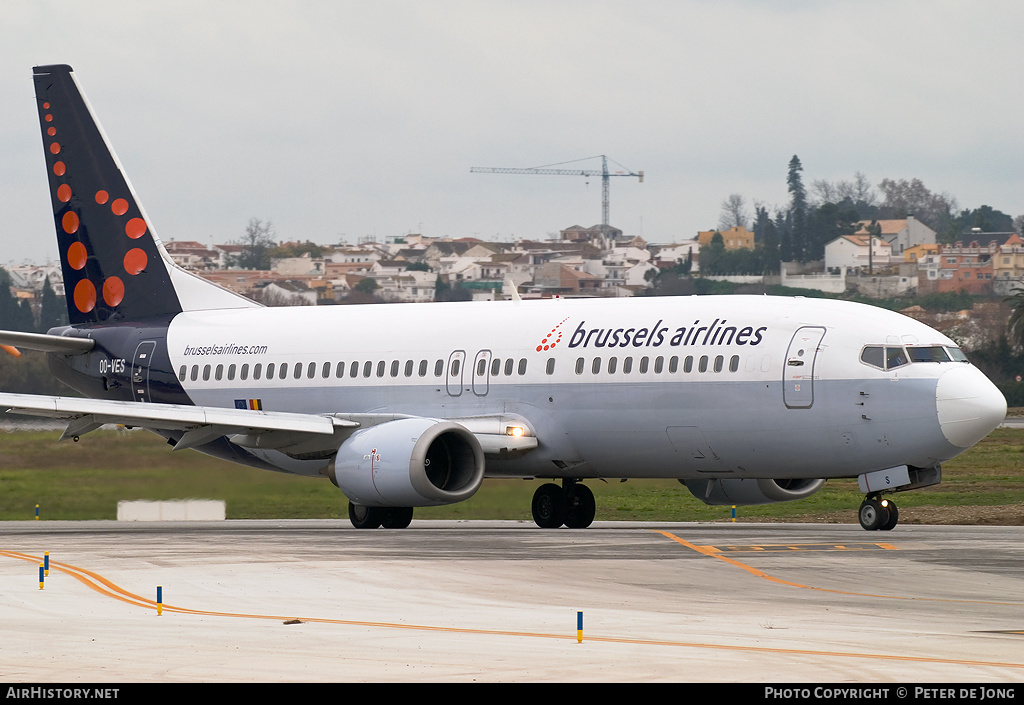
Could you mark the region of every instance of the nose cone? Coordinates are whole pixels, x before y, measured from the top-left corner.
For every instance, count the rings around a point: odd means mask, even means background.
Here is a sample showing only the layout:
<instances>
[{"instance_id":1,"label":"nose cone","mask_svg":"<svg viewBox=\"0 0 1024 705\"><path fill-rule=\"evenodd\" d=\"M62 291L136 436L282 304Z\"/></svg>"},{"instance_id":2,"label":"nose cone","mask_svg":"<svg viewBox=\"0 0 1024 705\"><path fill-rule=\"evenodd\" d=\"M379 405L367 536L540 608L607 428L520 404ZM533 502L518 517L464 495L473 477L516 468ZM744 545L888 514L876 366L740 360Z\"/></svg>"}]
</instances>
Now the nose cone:
<instances>
[{"instance_id":1,"label":"nose cone","mask_svg":"<svg viewBox=\"0 0 1024 705\"><path fill-rule=\"evenodd\" d=\"M1005 399L999 390L977 369L972 366L964 365L949 370L940 377L937 385L936 396L938 419L942 432L949 442L958 447L969 448L986 436L1004 420L1007 408Z\"/></svg>"}]
</instances>

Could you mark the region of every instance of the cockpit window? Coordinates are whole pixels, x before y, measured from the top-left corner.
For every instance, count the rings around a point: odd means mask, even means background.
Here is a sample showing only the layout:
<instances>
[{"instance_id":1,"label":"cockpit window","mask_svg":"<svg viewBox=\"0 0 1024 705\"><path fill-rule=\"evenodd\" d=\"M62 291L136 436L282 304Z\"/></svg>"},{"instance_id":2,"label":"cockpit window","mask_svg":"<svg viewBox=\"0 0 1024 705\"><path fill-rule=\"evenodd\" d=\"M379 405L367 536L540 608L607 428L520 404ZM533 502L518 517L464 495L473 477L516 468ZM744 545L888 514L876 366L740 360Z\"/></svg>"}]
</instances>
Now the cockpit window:
<instances>
[{"instance_id":1,"label":"cockpit window","mask_svg":"<svg viewBox=\"0 0 1024 705\"><path fill-rule=\"evenodd\" d=\"M886 357L886 368L891 370L892 369L908 364L909 360L905 351L902 347L885 347Z\"/></svg>"},{"instance_id":2,"label":"cockpit window","mask_svg":"<svg viewBox=\"0 0 1024 705\"><path fill-rule=\"evenodd\" d=\"M955 361L960 362L969 362L966 356L958 347L937 345L929 346L910 346L906 348L894 346L868 345L863 348L860 357L861 362L870 366L883 370L891 370L912 363L945 362Z\"/></svg>"},{"instance_id":3,"label":"cockpit window","mask_svg":"<svg viewBox=\"0 0 1024 705\"><path fill-rule=\"evenodd\" d=\"M861 357L861 361L871 366L884 370L885 366L884 349L880 346L867 346L862 350Z\"/></svg>"},{"instance_id":4,"label":"cockpit window","mask_svg":"<svg viewBox=\"0 0 1024 705\"><path fill-rule=\"evenodd\" d=\"M938 346L912 346L907 348L910 358L912 362L943 362L950 361L950 358L944 347Z\"/></svg>"}]
</instances>

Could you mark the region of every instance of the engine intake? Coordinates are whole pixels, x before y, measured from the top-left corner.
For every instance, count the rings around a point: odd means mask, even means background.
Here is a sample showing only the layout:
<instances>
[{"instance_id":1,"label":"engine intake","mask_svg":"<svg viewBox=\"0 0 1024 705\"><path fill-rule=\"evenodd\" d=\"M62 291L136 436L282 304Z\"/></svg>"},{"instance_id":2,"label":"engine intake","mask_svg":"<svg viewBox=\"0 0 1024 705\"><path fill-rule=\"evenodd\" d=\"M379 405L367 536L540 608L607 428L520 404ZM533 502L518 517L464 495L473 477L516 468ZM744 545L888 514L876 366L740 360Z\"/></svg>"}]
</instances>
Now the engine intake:
<instances>
[{"instance_id":1,"label":"engine intake","mask_svg":"<svg viewBox=\"0 0 1024 705\"><path fill-rule=\"evenodd\" d=\"M709 505L750 505L774 503L805 498L820 490L825 484L825 479L788 479L784 480L766 479L712 479L710 480L680 480L694 496Z\"/></svg>"},{"instance_id":2,"label":"engine intake","mask_svg":"<svg viewBox=\"0 0 1024 705\"><path fill-rule=\"evenodd\" d=\"M444 505L467 500L478 490L484 477L484 454L475 436L462 426L451 422L426 418L410 418L392 421L356 431L341 444L329 473L331 480L355 504L374 507L411 507Z\"/></svg>"}]
</instances>

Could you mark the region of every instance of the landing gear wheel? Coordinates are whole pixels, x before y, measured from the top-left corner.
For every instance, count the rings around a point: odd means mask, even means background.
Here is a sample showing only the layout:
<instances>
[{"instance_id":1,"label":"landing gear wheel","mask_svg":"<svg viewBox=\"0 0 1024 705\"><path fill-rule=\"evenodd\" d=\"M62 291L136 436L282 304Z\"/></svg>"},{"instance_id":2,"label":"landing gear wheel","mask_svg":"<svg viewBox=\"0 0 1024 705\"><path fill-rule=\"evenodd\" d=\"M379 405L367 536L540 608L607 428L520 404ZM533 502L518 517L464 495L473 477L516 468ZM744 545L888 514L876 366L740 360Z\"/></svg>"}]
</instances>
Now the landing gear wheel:
<instances>
[{"instance_id":1,"label":"landing gear wheel","mask_svg":"<svg viewBox=\"0 0 1024 705\"><path fill-rule=\"evenodd\" d=\"M860 507L858 515L862 528L869 531L882 529L890 519L890 513L888 508L884 506L879 498L875 497L864 500Z\"/></svg>"},{"instance_id":2,"label":"landing gear wheel","mask_svg":"<svg viewBox=\"0 0 1024 705\"><path fill-rule=\"evenodd\" d=\"M593 522L596 511L596 503L593 493L587 486L580 484L575 484L566 491L566 508L565 525L570 528L586 528Z\"/></svg>"},{"instance_id":3,"label":"landing gear wheel","mask_svg":"<svg viewBox=\"0 0 1024 705\"><path fill-rule=\"evenodd\" d=\"M381 512L379 508L362 506L349 502L348 511L350 520L354 527L358 529L374 529L381 526Z\"/></svg>"},{"instance_id":4,"label":"landing gear wheel","mask_svg":"<svg viewBox=\"0 0 1024 705\"><path fill-rule=\"evenodd\" d=\"M564 523L566 512L566 496L561 487L552 483L547 483L539 487L535 492L532 503L532 513L535 523L542 528L558 528Z\"/></svg>"},{"instance_id":5,"label":"landing gear wheel","mask_svg":"<svg viewBox=\"0 0 1024 705\"><path fill-rule=\"evenodd\" d=\"M886 500L888 515L888 519L880 529L886 531L891 530L898 524L899 513L897 505L890 500Z\"/></svg>"},{"instance_id":6,"label":"landing gear wheel","mask_svg":"<svg viewBox=\"0 0 1024 705\"><path fill-rule=\"evenodd\" d=\"M414 511L412 507L386 507L379 510L382 528L393 529L403 529L408 527L412 519Z\"/></svg>"}]
</instances>

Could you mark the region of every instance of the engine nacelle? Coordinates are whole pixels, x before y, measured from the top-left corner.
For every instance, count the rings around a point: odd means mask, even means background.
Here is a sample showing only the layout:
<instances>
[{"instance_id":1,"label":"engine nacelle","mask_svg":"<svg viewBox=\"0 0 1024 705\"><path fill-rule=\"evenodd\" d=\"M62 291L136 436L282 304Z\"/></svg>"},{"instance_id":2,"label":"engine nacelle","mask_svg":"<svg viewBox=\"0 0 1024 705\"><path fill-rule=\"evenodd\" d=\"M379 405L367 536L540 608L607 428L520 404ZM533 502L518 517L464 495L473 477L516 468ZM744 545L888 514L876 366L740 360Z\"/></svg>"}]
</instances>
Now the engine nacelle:
<instances>
[{"instance_id":1,"label":"engine nacelle","mask_svg":"<svg viewBox=\"0 0 1024 705\"><path fill-rule=\"evenodd\" d=\"M747 505L766 504L801 499L809 496L821 489L825 483L825 479L788 479L784 480L764 479L713 479L709 480L680 480L694 496L709 505Z\"/></svg>"},{"instance_id":2,"label":"engine nacelle","mask_svg":"<svg viewBox=\"0 0 1024 705\"><path fill-rule=\"evenodd\" d=\"M484 455L479 442L467 429L454 423L431 418L410 418L396 420L356 431L341 444L330 472L331 481L355 504L373 507L412 507L444 505L467 500L479 489L484 476Z\"/></svg>"}]
</instances>

